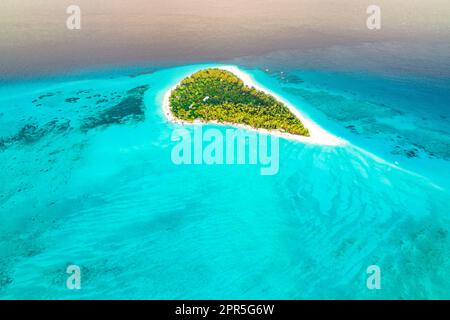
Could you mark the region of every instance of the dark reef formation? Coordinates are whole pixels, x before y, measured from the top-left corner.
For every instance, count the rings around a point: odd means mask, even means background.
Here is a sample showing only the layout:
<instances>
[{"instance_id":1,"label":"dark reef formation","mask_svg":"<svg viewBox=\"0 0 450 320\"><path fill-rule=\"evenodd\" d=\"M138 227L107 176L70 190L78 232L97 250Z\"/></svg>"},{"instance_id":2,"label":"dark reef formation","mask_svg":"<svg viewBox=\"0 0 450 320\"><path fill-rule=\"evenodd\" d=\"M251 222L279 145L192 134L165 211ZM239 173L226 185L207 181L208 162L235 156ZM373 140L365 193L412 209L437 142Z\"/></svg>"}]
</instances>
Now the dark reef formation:
<instances>
[{"instance_id":1,"label":"dark reef formation","mask_svg":"<svg viewBox=\"0 0 450 320\"><path fill-rule=\"evenodd\" d=\"M76 108L67 109L68 113L63 116L58 116L44 120L32 117L28 119L22 119L26 123L17 129L15 133L6 136L0 137L0 153L15 144L26 145L31 145L52 134L64 134L70 130L79 130L84 133L92 129L109 125L118 124L125 124L130 122L141 121L145 119L144 96L145 92L149 89L149 85L141 85L128 90L124 96L120 95L117 91L110 93L109 98L106 94L94 93L90 90L80 90L70 93L64 93L67 98L61 96L62 92L51 92L40 95L30 102L37 107L48 108L53 108L53 111L63 112L64 103L73 105ZM96 102L92 101L88 106L85 99L91 99L98 98ZM44 103L40 102L44 99L50 99ZM112 106L107 105L115 100L119 102L113 102Z\"/></svg>"},{"instance_id":2,"label":"dark reef formation","mask_svg":"<svg viewBox=\"0 0 450 320\"><path fill-rule=\"evenodd\" d=\"M81 130L86 131L93 128L114 124L123 124L132 121L141 121L145 119L144 104L144 95L150 86L144 85L129 90L124 98L117 104L99 112L96 116L89 117L84 120L81 126Z\"/></svg>"},{"instance_id":3,"label":"dark reef formation","mask_svg":"<svg viewBox=\"0 0 450 320\"><path fill-rule=\"evenodd\" d=\"M38 141L45 136L52 133L61 134L71 129L70 120L65 119L59 120L60 119L55 119L41 126L36 123L29 123L23 126L16 134L6 137L0 137L0 151L5 149L12 144L17 143L25 145L34 143Z\"/></svg>"},{"instance_id":4,"label":"dark reef formation","mask_svg":"<svg viewBox=\"0 0 450 320\"><path fill-rule=\"evenodd\" d=\"M343 124L343 127L353 134L357 135L370 139L378 139L388 144L391 148L390 154L401 156L409 159L424 157L446 159L450 159L450 139L447 133L427 127L421 123L427 121L426 117L419 118L418 126L422 126L423 130L419 131L395 127L390 121L392 118L405 116L403 112L385 104L363 100L344 94L331 93L325 90L309 90L304 88L294 87L287 87L283 89L290 94L300 97L306 101L315 108L320 111L328 118L335 122Z\"/></svg>"}]
</instances>

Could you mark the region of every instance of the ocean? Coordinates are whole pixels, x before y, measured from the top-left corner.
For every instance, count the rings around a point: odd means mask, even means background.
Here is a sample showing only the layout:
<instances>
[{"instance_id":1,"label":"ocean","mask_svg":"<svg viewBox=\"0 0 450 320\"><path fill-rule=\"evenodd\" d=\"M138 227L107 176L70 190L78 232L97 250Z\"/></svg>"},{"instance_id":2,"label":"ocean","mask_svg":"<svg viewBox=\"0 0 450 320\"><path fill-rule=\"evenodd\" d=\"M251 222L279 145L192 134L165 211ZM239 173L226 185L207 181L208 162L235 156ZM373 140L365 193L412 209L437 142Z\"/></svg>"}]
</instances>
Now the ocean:
<instances>
[{"instance_id":1,"label":"ocean","mask_svg":"<svg viewBox=\"0 0 450 320\"><path fill-rule=\"evenodd\" d=\"M279 170L276 175L261 176L259 168L251 165L176 165L171 161L172 133L179 125L166 122L161 105L165 92L191 72L217 64L198 64L168 67L113 68L99 72L92 70L76 75L50 76L33 80L2 82L0 93L0 299L364 299L450 299L450 169L450 84L447 78L395 76L369 72L350 72L276 65L265 66L260 60L250 65L250 58L234 62L260 85L283 97L327 130L349 142L341 146L321 146L280 139ZM81 290L68 290L66 267L77 264L81 271ZM367 267L377 265L381 271L381 289L372 291L367 286ZM226 126L204 125L224 132Z\"/></svg>"}]
</instances>

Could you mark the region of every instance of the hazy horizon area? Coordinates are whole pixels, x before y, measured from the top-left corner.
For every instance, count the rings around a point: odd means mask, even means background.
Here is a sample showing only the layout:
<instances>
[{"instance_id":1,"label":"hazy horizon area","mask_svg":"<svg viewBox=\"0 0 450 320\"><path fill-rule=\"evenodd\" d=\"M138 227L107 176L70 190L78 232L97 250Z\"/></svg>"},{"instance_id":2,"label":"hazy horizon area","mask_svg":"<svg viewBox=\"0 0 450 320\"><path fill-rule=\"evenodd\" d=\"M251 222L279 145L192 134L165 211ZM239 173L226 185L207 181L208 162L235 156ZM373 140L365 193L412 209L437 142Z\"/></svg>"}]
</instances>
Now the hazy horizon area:
<instances>
[{"instance_id":1,"label":"hazy horizon area","mask_svg":"<svg viewBox=\"0 0 450 320\"><path fill-rule=\"evenodd\" d=\"M382 10L382 29L378 31L368 30L366 26L366 8L374 1L358 0L333 1L293 0L265 0L255 1L229 0L225 1L187 0L131 0L127 1L113 0L49 0L37 2L30 0L2 0L0 4L0 71L2 75L23 75L97 65L121 64L133 62L176 63L226 60L249 56L270 54L277 51L292 50L302 53L310 51L313 56L337 47L365 48L369 45L368 56L390 54L399 62L406 56L416 58L431 54L434 62L446 61L449 55L450 25L450 3L444 0L418 0L376 1ZM82 13L82 30L74 31L66 29L66 8L72 4L80 5Z\"/></svg>"}]
</instances>

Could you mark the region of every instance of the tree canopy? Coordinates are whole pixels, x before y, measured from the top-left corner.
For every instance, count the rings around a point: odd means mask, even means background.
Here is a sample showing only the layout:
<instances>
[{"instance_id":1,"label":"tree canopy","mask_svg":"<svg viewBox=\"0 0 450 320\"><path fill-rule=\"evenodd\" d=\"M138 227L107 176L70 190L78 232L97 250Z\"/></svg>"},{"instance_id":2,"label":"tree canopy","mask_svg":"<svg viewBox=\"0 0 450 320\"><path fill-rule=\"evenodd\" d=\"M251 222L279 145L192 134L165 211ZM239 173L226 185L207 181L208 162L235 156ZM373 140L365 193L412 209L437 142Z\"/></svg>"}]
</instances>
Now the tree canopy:
<instances>
[{"instance_id":1,"label":"tree canopy","mask_svg":"<svg viewBox=\"0 0 450 320\"><path fill-rule=\"evenodd\" d=\"M217 121L223 123L231 123L242 124L257 128L279 131L298 135L309 136L308 129L304 127L301 121L283 104L267 93L245 85L243 81L231 72L215 68L209 68L197 72L183 80L173 91L170 97L170 109L176 117L182 120L191 122L197 119L204 121Z\"/></svg>"}]
</instances>

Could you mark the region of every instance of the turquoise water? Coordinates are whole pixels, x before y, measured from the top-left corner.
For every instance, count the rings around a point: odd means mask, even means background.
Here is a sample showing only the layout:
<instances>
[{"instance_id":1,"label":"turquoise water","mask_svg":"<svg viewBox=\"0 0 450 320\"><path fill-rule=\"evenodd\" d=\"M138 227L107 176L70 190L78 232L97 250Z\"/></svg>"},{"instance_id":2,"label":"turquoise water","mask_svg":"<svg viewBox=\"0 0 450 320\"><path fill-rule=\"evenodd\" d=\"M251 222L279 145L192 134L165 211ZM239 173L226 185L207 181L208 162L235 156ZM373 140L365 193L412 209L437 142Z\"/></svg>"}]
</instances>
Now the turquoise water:
<instances>
[{"instance_id":1,"label":"turquoise water","mask_svg":"<svg viewBox=\"0 0 450 320\"><path fill-rule=\"evenodd\" d=\"M261 176L259 168L249 165L174 165L171 160L171 132L180 126L167 123L160 108L164 93L185 76L207 65L193 65L131 74L116 71L86 80L62 78L4 84L0 90L0 231L0 298L67 299L90 298L185 299L335 299L346 298L393 299L450 298L449 140L447 91L438 85L425 89L416 83L377 78L368 74L348 75L299 70L288 73L271 70L244 69L260 83L289 100L326 128L350 141L346 146L325 147L280 139L280 169L276 176ZM72 263L81 267L82 290L66 289L66 267ZM368 290L366 268L374 264L381 267L381 290ZM435 97L434 109L419 108L430 97Z\"/></svg>"}]
</instances>

